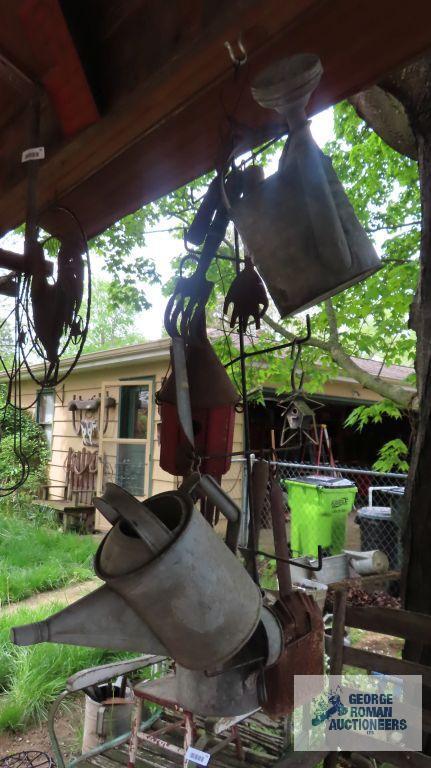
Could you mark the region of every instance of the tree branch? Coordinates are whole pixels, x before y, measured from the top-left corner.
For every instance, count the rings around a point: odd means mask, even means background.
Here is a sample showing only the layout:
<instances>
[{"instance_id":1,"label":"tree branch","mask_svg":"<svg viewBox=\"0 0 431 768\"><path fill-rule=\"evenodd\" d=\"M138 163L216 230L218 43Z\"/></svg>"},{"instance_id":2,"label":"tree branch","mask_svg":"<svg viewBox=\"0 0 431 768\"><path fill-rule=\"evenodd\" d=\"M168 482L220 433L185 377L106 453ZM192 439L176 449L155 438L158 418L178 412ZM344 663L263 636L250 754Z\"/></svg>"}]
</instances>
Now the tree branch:
<instances>
[{"instance_id":1,"label":"tree branch","mask_svg":"<svg viewBox=\"0 0 431 768\"><path fill-rule=\"evenodd\" d=\"M327 353L340 368L363 387L377 394L386 399L392 400L396 405L403 409L409 409L416 408L417 395L401 385L396 385L375 376L362 369L343 348L339 340L339 336L336 315L332 302L328 299L326 306L330 336L329 341L325 341L313 336L308 340L307 345L321 350ZM292 341L296 335L288 331L279 323L266 314L263 319L271 328L285 338Z\"/></svg>"}]
</instances>

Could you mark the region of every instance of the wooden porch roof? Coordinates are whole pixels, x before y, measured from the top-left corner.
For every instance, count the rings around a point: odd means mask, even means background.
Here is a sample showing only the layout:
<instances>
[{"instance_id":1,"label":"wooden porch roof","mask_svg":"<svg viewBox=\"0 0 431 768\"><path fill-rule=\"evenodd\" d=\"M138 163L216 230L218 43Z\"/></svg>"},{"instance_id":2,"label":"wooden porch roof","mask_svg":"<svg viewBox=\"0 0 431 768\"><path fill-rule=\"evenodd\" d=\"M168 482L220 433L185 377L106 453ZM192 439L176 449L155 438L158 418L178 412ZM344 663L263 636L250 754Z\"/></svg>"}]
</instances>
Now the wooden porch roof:
<instances>
[{"instance_id":1,"label":"wooden porch roof","mask_svg":"<svg viewBox=\"0 0 431 768\"><path fill-rule=\"evenodd\" d=\"M249 84L257 72L277 58L299 52L315 52L321 57L325 72L311 109L319 110L363 88L431 47L431 4L426 0L411 0L408 4L391 0L217 0L47 0L0 0L0 234L23 222L25 214L25 166L21 162L21 151L28 147L28 106L34 81L43 83L41 140L47 154L39 171L38 204L40 208L55 200L74 210L89 236L97 234L124 215L215 167L221 161L232 126L243 150L279 132L276 115L257 106L251 98ZM225 47L226 40L234 47L241 37L249 60L235 72Z\"/></svg>"}]
</instances>

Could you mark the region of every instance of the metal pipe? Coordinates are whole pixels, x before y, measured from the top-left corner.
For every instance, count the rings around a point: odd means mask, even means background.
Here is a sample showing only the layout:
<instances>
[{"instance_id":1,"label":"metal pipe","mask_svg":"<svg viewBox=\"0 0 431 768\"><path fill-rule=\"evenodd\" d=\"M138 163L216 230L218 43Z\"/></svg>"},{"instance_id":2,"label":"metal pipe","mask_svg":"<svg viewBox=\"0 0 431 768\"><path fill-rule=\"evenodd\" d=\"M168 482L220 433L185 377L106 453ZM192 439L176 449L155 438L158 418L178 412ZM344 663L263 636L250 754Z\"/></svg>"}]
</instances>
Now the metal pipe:
<instances>
[{"instance_id":1,"label":"metal pipe","mask_svg":"<svg viewBox=\"0 0 431 768\"><path fill-rule=\"evenodd\" d=\"M316 470L321 471L334 472L334 468L338 472L343 472L351 474L379 476L406 480L408 474L387 472L382 473L370 470L336 466L335 468L332 466L327 466L307 464L303 464L292 462L287 462L279 461L277 462L270 462L272 466L281 467L285 467L302 470Z\"/></svg>"},{"instance_id":2,"label":"metal pipe","mask_svg":"<svg viewBox=\"0 0 431 768\"><path fill-rule=\"evenodd\" d=\"M249 511L248 546L249 552L246 558L246 568L256 584L259 584L259 578L256 557L254 553L256 549L256 540L254 512L253 505L253 496L251 482L252 464L250 455L251 447L250 435L249 412L247 393L247 389L244 340L244 332L240 322L239 329L240 357L241 381L244 421L244 444L247 472L247 495ZM240 272L240 268L239 237L237 229L234 227L234 234L236 265L237 276Z\"/></svg>"}]
</instances>

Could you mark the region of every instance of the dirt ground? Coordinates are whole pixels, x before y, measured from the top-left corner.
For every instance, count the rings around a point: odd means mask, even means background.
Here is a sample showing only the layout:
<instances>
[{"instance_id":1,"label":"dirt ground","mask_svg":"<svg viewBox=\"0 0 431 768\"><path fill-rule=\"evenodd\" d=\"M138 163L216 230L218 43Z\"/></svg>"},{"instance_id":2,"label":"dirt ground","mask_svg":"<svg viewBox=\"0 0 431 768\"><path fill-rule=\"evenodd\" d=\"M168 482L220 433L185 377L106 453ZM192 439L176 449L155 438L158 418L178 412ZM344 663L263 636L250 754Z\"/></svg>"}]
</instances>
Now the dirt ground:
<instances>
[{"instance_id":1,"label":"dirt ground","mask_svg":"<svg viewBox=\"0 0 431 768\"><path fill-rule=\"evenodd\" d=\"M382 654L383 655L397 657L401 657L404 642L402 639L375 633L357 630L358 636L355 640L354 647L360 649Z\"/></svg>"},{"instance_id":2,"label":"dirt ground","mask_svg":"<svg viewBox=\"0 0 431 768\"><path fill-rule=\"evenodd\" d=\"M5 756L24 751L34 750L46 752L52 756L48 730L46 724L30 727L25 732L0 732L0 759ZM100 580L92 579L84 582L55 590L34 595L27 599L20 602L2 606L1 610L5 613L10 613L23 606L33 608L56 601L69 604L77 600L86 594L100 586ZM79 752L79 744L81 731L82 713L82 703L77 699L68 712L61 715L56 722L56 732L61 746L66 757L70 757L72 753Z\"/></svg>"},{"instance_id":3,"label":"dirt ground","mask_svg":"<svg viewBox=\"0 0 431 768\"><path fill-rule=\"evenodd\" d=\"M53 757L46 723L28 728L26 731L18 733L0 732L0 758L20 752L34 750L44 752ZM63 713L56 721L56 732L64 758L69 759L80 752L80 743L82 715L82 704L78 702L73 705L67 713Z\"/></svg>"}]
</instances>

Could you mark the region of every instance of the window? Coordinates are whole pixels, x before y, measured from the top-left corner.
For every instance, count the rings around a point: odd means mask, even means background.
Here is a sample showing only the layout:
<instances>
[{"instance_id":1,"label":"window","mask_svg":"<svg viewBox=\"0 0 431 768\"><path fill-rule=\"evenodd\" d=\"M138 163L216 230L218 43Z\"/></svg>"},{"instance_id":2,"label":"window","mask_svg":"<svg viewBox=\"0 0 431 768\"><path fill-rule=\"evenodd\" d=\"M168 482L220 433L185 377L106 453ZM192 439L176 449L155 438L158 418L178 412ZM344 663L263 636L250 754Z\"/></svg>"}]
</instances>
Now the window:
<instances>
[{"instance_id":1,"label":"window","mask_svg":"<svg viewBox=\"0 0 431 768\"><path fill-rule=\"evenodd\" d=\"M154 414L153 397L154 385L152 377L139 379L121 380L102 383L102 404L108 395L115 397L118 403L118 409L112 413L105 430L100 432L99 443L99 454L103 472L98 472L98 494L103 493L107 482L114 482L137 497L144 498L149 495L151 483L151 461L152 455L151 446L154 426L153 422Z\"/></svg>"},{"instance_id":2,"label":"window","mask_svg":"<svg viewBox=\"0 0 431 768\"><path fill-rule=\"evenodd\" d=\"M46 390L41 392L38 394L37 407L37 421L44 431L48 446L51 447L52 441L55 403L55 390Z\"/></svg>"},{"instance_id":3,"label":"window","mask_svg":"<svg viewBox=\"0 0 431 768\"><path fill-rule=\"evenodd\" d=\"M120 414L119 437L133 439L147 439L149 400L149 389L148 385L131 386L121 387L120 404Z\"/></svg>"}]
</instances>

